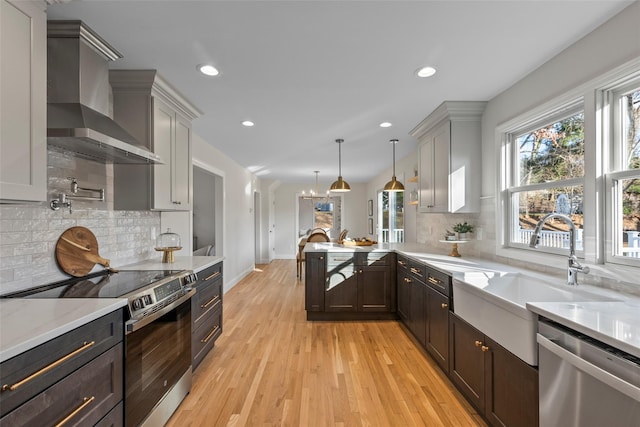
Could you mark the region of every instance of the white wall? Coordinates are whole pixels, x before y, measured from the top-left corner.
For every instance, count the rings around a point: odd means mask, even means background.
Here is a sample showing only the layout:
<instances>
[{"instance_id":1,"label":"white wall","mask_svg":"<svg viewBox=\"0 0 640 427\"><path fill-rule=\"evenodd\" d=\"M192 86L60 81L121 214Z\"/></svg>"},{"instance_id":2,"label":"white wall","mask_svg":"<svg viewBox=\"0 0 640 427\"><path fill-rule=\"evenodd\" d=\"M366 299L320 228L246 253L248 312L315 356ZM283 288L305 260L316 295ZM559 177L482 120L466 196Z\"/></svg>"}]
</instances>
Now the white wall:
<instances>
[{"instance_id":1,"label":"white wall","mask_svg":"<svg viewBox=\"0 0 640 427\"><path fill-rule=\"evenodd\" d=\"M308 184L292 184L288 183L278 185L273 192L274 212L274 238L275 258L284 259L294 259L297 252L296 205L296 196L303 191L309 192L312 187ZM366 184L349 182L352 191L343 194L342 224L340 228L349 230L348 237L362 237L367 236L367 199ZM319 181L318 189L327 189L332 183Z\"/></svg>"}]
</instances>

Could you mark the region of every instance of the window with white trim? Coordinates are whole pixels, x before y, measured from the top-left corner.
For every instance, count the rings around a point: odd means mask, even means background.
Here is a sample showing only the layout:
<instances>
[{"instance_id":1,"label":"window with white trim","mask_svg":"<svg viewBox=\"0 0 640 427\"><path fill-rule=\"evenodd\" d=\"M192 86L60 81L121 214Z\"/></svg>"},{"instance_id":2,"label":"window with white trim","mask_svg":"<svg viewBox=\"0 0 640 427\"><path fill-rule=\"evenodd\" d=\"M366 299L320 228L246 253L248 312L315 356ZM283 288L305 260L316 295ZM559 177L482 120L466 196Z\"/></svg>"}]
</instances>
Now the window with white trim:
<instances>
[{"instance_id":1,"label":"window with white trim","mask_svg":"<svg viewBox=\"0 0 640 427\"><path fill-rule=\"evenodd\" d=\"M631 80L604 92L605 106L604 111L609 115L608 131L605 135L609 137L610 157L608 164L607 184L608 196L605 203L607 213L611 219L611 227L607 232L606 261L630 265L640 265L640 77Z\"/></svg>"},{"instance_id":2,"label":"window with white trim","mask_svg":"<svg viewBox=\"0 0 640 427\"><path fill-rule=\"evenodd\" d=\"M568 105L564 105L554 111L514 127L507 134L507 153L508 158L506 182L507 196L505 200L508 232L504 240L506 247L527 248L534 229L541 218L550 213L558 213L568 216L576 226L576 253L583 252L582 236L584 220L583 207L585 164L584 112L581 101L576 101ZM565 254L569 246L569 225L560 219L549 219L543 226L537 250L553 253Z\"/></svg>"}]
</instances>

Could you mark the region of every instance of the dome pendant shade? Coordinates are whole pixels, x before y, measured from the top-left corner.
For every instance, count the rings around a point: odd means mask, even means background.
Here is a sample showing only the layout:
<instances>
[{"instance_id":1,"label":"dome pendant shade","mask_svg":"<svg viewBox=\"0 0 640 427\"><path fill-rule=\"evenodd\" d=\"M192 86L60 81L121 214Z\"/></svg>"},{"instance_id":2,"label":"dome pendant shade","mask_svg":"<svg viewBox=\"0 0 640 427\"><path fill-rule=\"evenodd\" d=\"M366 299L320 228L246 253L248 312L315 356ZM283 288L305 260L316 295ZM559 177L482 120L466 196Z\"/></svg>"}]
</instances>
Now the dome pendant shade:
<instances>
[{"instance_id":1,"label":"dome pendant shade","mask_svg":"<svg viewBox=\"0 0 640 427\"><path fill-rule=\"evenodd\" d=\"M341 173L341 144L343 141L343 139L336 139L336 143L338 143L339 151L339 175L337 180L331 185L330 190L332 192L347 192L351 190L350 186L347 182L343 180Z\"/></svg>"},{"instance_id":2,"label":"dome pendant shade","mask_svg":"<svg viewBox=\"0 0 640 427\"><path fill-rule=\"evenodd\" d=\"M404 186L401 182L397 181L395 173L395 144L399 141L396 139L391 140L393 148L393 173L392 180L387 183L384 188L384 191L393 192L399 192L404 191Z\"/></svg>"},{"instance_id":3,"label":"dome pendant shade","mask_svg":"<svg viewBox=\"0 0 640 427\"><path fill-rule=\"evenodd\" d=\"M393 176L391 181L390 181L385 185L384 190L385 191L392 191L397 192L404 191L404 187L402 183L398 181L397 181L395 176Z\"/></svg>"},{"instance_id":4,"label":"dome pendant shade","mask_svg":"<svg viewBox=\"0 0 640 427\"><path fill-rule=\"evenodd\" d=\"M337 180L331 185L330 190L332 192L347 192L351 190L350 186L347 182L343 180L342 176L339 176Z\"/></svg>"}]
</instances>

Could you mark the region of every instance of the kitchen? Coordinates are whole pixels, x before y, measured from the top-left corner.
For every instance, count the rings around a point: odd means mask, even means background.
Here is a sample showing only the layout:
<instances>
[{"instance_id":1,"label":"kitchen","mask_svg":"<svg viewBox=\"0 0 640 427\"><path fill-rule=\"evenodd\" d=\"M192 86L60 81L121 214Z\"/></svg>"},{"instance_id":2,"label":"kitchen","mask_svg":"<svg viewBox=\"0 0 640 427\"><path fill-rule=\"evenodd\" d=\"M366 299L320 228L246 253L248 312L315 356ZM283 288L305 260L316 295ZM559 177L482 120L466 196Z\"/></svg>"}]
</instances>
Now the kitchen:
<instances>
[{"instance_id":1,"label":"kitchen","mask_svg":"<svg viewBox=\"0 0 640 427\"><path fill-rule=\"evenodd\" d=\"M29 287L66 277L58 270L52 255L52 249L58 236L70 226L83 225L94 230L100 239L101 253L107 255L115 267L159 256L153 249L156 237L170 227L183 237L183 244L188 248L190 232L182 212L125 211L113 210L112 166L104 165L104 171L97 174L95 165L57 152L49 152L49 180L54 180L54 185L49 184L46 202L39 205L3 205L1 209L3 227L2 280L4 293ZM519 252L497 249L500 230L496 225L496 205L498 157L495 144L495 129L518 113L526 111L607 70L615 69L639 57L633 25L624 24L637 15L638 6L634 3L622 14L544 65L489 102L483 116L482 185L480 195L480 212L464 214L428 214L407 208L407 224L413 221L414 233L407 233L406 242L433 243L435 252L442 253L448 250L448 245L437 243L443 230L459 219L471 222L482 229L483 239L468 243L461 250L464 255L482 255L489 258L506 257L511 265L524 268L531 262L544 266L558 265L558 268L544 267L544 271L557 275L561 274L565 258L531 253L523 260ZM225 292L230 289L252 270L256 259L253 246L245 243L254 241L253 191L261 191L263 224L273 224L269 217L271 200L275 200L273 216L276 226L271 233L265 228L261 237L263 263L275 258L292 258L295 253L295 240L286 230L293 232L291 204L278 202L292 199L294 194L311 184L278 184L258 177L195 134L193 144L193 158L212 170L223 174L225 179L225 230L233 230L233 234L225 237ZM351 181L353 189L345 198L345 228L349 228L353 236L368 235L365 223L367 200L372 199L390 176L389 158L385 155L386 170L367 182ZM48 203L59 192L68 190L67 176L75 176L83 187L107 188L106 202L74 202L74 212L49 210ZM612 280L623 290L636 293L634 268L622 267L608 268L603 264L598 266L599 275L592 274L586 281L597 277ZM396 166L398 176L413 176L416 155L401 156ZM597 64L590 59L592 54L606 39L620 42L619 49L599 50ZM336 159L332 138L323 149L332 154L327 157L334 171ZM343 174L349 182L348 137L343 158ZM45 238L32 239L29 229L40 230ZM430 110L416 112L421 116L410 125L415 126ZM588 264L595 265L596 255L589 255ZM273 245L269 244L269 234L274 234ZM333 173L323 172L323 176L333 177ZM310 180L313 166L307 172ZM572 69L570 77L564 70ZM74 7L73 3L61 7Z\"/></svg>"}]
</instances>

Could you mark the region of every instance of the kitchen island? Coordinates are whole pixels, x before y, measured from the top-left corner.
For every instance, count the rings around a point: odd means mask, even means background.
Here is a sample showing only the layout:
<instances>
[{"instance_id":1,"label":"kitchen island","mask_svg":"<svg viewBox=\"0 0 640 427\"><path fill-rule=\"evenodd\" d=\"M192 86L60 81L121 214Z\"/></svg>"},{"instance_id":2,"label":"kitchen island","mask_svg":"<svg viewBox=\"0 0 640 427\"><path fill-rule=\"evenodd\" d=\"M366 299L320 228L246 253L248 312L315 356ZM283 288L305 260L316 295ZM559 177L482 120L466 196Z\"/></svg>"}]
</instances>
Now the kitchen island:
<instances>
[{"instance_id":1,"label":"kitchen island","mask_svg":"<svg viewBox=\"0 0 640 427\"><path fill-rule=\"evenodd\" d=\"M368 320L395 319L396 303L395 270L395 253L383 247L377 246L347 246L336 243L308 243L305 247L306 268L305 273L305 305L308 320Z\"/></svg>"}]
</instances>

